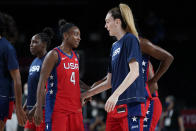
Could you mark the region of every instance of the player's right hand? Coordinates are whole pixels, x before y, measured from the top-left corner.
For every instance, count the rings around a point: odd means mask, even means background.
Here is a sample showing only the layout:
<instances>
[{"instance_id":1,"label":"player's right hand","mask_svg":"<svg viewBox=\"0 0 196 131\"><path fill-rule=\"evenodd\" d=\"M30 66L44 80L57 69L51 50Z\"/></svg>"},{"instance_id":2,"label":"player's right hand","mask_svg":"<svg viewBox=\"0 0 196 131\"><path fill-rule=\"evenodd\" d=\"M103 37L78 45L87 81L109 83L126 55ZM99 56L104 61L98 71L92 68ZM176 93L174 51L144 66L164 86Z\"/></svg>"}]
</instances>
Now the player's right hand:
<instances>
[{"instance_id":1,"label":"player's right hand","mask_svg":"<svg viewBox=\"0 0 196 131\"><path fill-rule=\"evenodd\" d=\"M22 106L16 106L16 113L18 121L18 124L21 126L25 126L27 119L26 112L24 111Z\"/></svg>"},{"instance_id":2,"label":"player's right hand","mask_svg":"<svg viewBox=\"0 0 196 131\"><path fill-rule=\"evenodd\" d=\"M158 90L158 86L157 83L152 81L152 79L150 79L147 83L151 94L152 94L156 91Z\"/></svg>"},{"instance_id":3,"label":"player's right hand","mask_svg":"<svg viewBox=\"0 0 196 131\"><path fill-rule=\"evenodd\" d=\"M82 97L81 96L80 101L82 105L83 106L84 106L86 102L85 101L86 98Z\"/></svg>"},{"instance_id":4,"label":"player's right hand","mask_svg":"<svg viewBox=\"0 0 196 131\"><path fill-rule=\"evenodd\" d=\"M87 102L92 100L92 97L86 98L82 98L81 96L81 100L82 106L83 106L87 104Z\"/></svg>"}]
</instances>

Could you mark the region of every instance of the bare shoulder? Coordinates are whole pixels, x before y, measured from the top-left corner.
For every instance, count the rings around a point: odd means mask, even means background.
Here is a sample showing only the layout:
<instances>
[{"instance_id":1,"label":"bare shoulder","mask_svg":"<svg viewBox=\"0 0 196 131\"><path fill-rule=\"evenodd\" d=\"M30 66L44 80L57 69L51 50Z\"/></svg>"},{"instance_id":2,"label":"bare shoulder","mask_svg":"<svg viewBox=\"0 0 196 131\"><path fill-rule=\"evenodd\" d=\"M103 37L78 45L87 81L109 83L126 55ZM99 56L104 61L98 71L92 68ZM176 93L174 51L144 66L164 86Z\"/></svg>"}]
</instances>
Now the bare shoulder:
<instances>
[{"instance_id":1,"label":"bare shoulder","mask_svg":"<svg viewBox=\"0 0 196 131\"><path fill-rule=\"evenodd\" d=\"M49 51L46 56L46 58L58 58L58 54L56 50L52 49L54 50Z\"/></svg>"},{"instance_id":2,"label":"bare shoulder","mask_svg":"<svg viewBox=\"0 0 196 131\"><path fill-rule=\"evenodd\" d=\"M58 55L57 51L53 49L54 50L49 51L46 56L44 61L46 61L46 63L54 63L52 62L57 63L58 61Z\"/></svg>"},{"instance_id":3,"label":"bare shoulder","mask_svg":"<svg viewBox=\"0 0 196 131\"><path fill-rule=\"evenodd\" d=\"M153 45L152 42L151 43L148 39L140 37L139 39L140 41L140 45L143 46Z\"/></svg>"},{"instance_id":4,"label":"bare shoulder","mask_svg":"<svg viewBox=\"0 0 196 131\"><path fill-rule=\"evenodd\" d=\"M139 44L140 42L140 46L143 53L148 53L154 48L155 48L154 44L151 43L148 39L140 37L139 40L140 40Z\"/></svg>"}]
</instances>

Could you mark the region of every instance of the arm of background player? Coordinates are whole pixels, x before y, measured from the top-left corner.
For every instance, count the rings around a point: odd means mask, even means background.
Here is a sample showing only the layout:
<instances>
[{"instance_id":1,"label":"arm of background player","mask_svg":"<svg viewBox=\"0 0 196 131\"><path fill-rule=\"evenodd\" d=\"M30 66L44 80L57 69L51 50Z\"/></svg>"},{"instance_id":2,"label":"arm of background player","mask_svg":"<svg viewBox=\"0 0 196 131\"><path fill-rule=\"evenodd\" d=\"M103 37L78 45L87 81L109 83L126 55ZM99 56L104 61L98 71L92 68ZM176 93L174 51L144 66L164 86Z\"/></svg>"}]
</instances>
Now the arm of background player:
<instances>
[{"instance_id":1,"label":"arm of background player","mask_svg":"<svg viewBox=\"0 0 196 131\"><path fill-rule=\"evenodd\" d=\"M36 110L37 105L36 103L30 111L29 111L27 116L28 116L29 123L30 122L32 122L34 114L35 114L35 110ZM44 91L44 95L42 95L42 104L45 105L45 101L46 91Z\"/></svg>"},{"instance_id":2,"label":"arm of background player","mask_svg":"<svg viewBox=\"0 0 196 131\"><path fill-rule=\"evenodd\" d=\"M107 77L106 75L104 78L94 83L93 84L90 88L88 85L88 89L94 88L95 87L105 81L106 81ZM85 100L82 100L81 98L82 105L85 105L87 102L92 100L92 97L87 97L89 98L85 98ZM84 82L84 84L85 84L85 83Z\"/></svg>"},{"instance_id":3,"label":"arm of background player","mask_svg":"<svg viewBox=\"0 0 196 131\"><path fill-rule=\"evenodd\" d=\"M104 79L94 83L90 90L87 91L81 94L81 100L83 104L85 100L85 99L95 95L102 92L107 90L111 88L111 73L108 73L107 75L107 79Z\"/></svg>"},{"instance_id":4,"label":"arm of background player","mask_svg":"<svg viewBox=\"0 0 196 131\"><path fill-rule=\"evenodd\" d=\"M174 58L170 53L163 49L153 44L148 40L143 38L140 38L140 45L142 52L143 53L144 53L151 56L156 59L160 61L160 63L158 69L156 71L154 77L148 82L154 83L158 82L158 81L165 72L166 72L173 61Z\"/></svg>"},{"instance_id":5,"label":"arm of background player","mask_svg":"<svg viewBox=\"0 0 196 131\"><path fill-rule=\"evenodd\" d=\"M113 93L109 98L106 103L105 106L105 110L108 112L112 111L114 108L118 100L118 97L133 83L139 75L139 66L138 62L134 59L132 59L129 63L129 68L131 69L129 73L127 75L123 81L119 86Z\"/></svg>"},{"instance_id":6,"label":"arm of background player","mask_svg":"<svg viewBox=\"0 0 196 131\"><path fill-rule=\"evenodd\" d=\"M51 72L55 65L58 61L58 55L56 51L54 50L53 50L49 52L46 56L43 62L40 74L40 76L37 89L37 105L34 116L34 120L36 125L39 125L41 122L43 118L43 113L42 109L43 103L43 97L45 97L45 87L47 80L49 77L51 73Z\"/></svg>"},{"instance_id":7,"label":"arm of background player","mask_svg":"<svg viewBox=\"0 0 196 131\"><path fill-rule=\"evenodd\" d=\"M107 74L105 77L98 81L94 83L93 84L90 88L94 88L95 87L101 83L107 80Z\"/></svg>"},{"instance_id":8,"label":"arm of background player","mask_svg":"<svg viewBox=\"0 0 196 131\"><path fill-rule=\"evenodd\" d=\"M10 74L14 82L14 87L15 97L16 113L19 125L24 126L26 122L27 118L25 111L23 110L22 103L22 89L21 82L21 78L20 74L19 69L14 69L16 70L10 70Z\"/></svg>"},{"instance_id":9,"label":"arm of background player","mask_svg":"<svg viewBox=\"0 0 196 131\"><path fill-rule=\"evenodd\" d=\"M79 81L80 87L81 88L86 90L90 89L90 86L89 86L82 81L82 80Z\"/></svg>"}]
</instances>

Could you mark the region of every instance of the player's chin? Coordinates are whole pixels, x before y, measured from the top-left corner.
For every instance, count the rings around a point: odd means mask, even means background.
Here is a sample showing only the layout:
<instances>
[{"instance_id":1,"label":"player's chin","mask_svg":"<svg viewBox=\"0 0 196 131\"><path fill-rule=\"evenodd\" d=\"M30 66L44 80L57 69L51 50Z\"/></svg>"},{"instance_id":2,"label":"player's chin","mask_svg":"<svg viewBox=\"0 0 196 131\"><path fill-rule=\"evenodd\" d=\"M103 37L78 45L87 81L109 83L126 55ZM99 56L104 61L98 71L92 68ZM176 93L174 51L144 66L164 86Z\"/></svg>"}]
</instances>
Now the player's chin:
<instances>
[{"instance_id":1,"label":"player's chin","mask_svg":"<svg viewBox=\"0 0 196 131\"><path fill-rule=\"evenodd\" d=\"M110 32L109 32L109 36L115 36Z\"/></svg>"},{"instance_id":2,"label":"player's chin","mask_svg":"<svg viewBox=\"0 0 196 131\"><path fill-rule=\"evenodd\" d=\"M80 44L74 44L74 48L77 48L79 45Z\"/></svg>"},{"instance_id":3,"label":"player's chin","mask_svg":"<svg viewBox=\"0 0 196 131\"><path fill-rule=\"evenodd\" d=\"M30 50L31 54L33 55L37 54L32 50Z\"/></svg>"}]
</instances>

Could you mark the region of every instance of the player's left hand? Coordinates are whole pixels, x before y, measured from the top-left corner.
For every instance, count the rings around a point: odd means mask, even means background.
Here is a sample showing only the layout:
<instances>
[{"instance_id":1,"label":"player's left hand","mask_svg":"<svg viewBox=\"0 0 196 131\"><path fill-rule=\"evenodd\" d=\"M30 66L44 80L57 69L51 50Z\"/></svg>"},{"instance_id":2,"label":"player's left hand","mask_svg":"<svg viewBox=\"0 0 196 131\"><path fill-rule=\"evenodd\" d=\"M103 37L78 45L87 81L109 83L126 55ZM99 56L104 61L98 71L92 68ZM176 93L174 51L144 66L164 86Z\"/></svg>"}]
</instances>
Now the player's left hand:
<instances>
[{"instance_id":1,"label":"player's left hand","mask_svg":"<svg viewBox=\"0 0 196 131\"><path fill-rule=\"evenodd\" d=\"M120 96L115 96L114 94L110 96L105 105L105 109L108 113L109 112L113 111L116 104L118 100L118 97Z\"/></svg>"},{"instance_id":2,"label":"player's left hand","mask_svg":"<svg viewBox=\"0 0 196 131\"><path fill-rule=\"evenodd\" d=\"M158 86L156 82L153 82L153 80L151 78L147 83L151 94L155 92L157 89L158 91Z\"/></svg>"},{"instance_id":3,"label":"player's left hand","mask_svg":"<svg viewBox=\"0 0 196 131\"><path fill-rule=\"evenodd\" d=\"M34 114L34 121L36 126L39 126L41 123L43 119L43 111L41 107L37 107Z\"/></svg>"},{"instance_id":4,"label":"player's left hand","mask_svg":"<svg viewBox=\"0 0 196 131\"><path fill-rule=\"evenodd\" d=\"M32 122L33 118L36 108L35 105L32 110L30 110L27 116L30 123Z\"/></svg>"}]
</instances>

